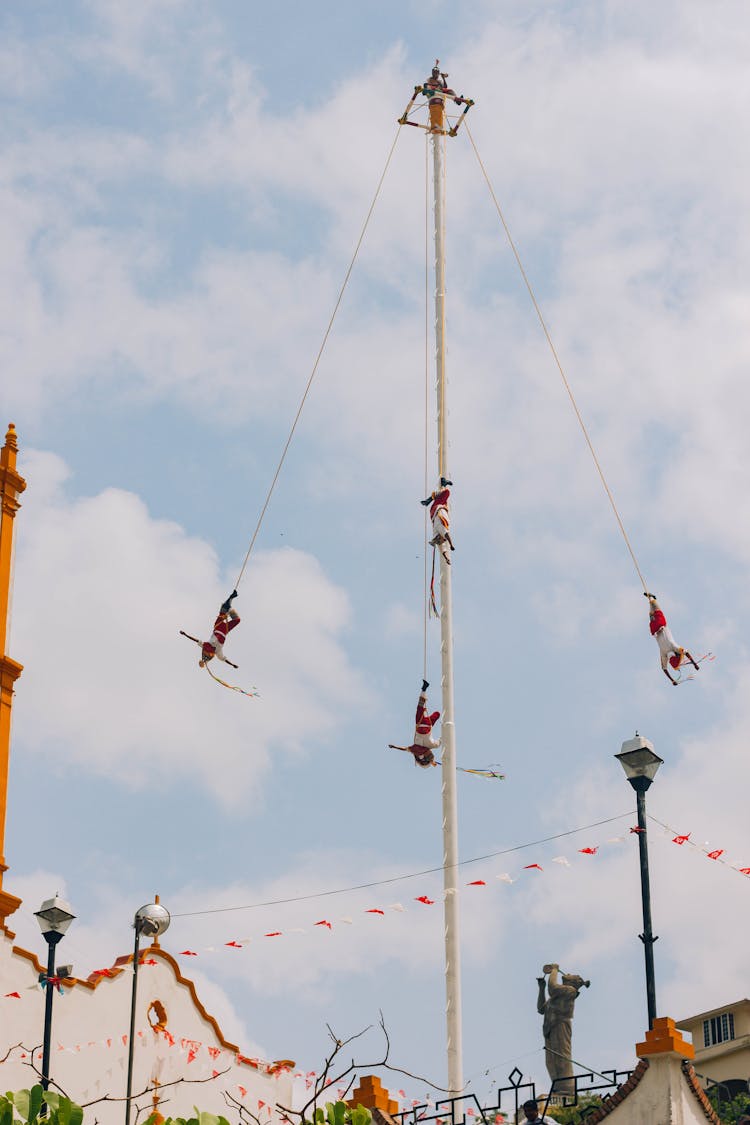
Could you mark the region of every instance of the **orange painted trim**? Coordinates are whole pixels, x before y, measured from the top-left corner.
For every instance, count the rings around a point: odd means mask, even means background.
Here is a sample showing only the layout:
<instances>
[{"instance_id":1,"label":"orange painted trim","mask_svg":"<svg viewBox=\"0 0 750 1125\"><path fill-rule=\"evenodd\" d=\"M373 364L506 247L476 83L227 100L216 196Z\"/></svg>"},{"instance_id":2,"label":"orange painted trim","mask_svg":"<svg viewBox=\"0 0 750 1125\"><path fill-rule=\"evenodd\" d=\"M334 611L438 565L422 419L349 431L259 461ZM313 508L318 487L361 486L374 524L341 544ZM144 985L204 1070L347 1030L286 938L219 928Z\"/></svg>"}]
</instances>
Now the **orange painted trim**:
<instances>
[{"instance_id":1,"label":"orange painted trim","mask_svg":"<svg viewBox=\"0 0 750 1125\"><path fill-rule=\"evenodd\" d=\"M18 946L12 946L11 953L24 959L30 962L37 973L46 972L46 966L41 963L36 954L26 950ZM93 982L72 977L65 980L66 987L73 987L77 985L92 990L97 986L100 978Z\"/></svg>"},{"instance_id":2,"label":"orange painted trim","mask_svg":"<svg viewBox=\"0 0 750 1125\"><path fill-rule=\"evenodd\" d=\"M645 1042L636 1044L636 1054L640 1058L668 1053L675 1053L687 1059L693 1059L695 1055L695 1049L693 1045L685 1040L676 1026L674 1020L668 1017L661 1017L654 1020L653 1028L646 1032Z\"/></svg>"},{"instance_id":3,"label":"orange painted trim","mask_svg":"<svg viewBox=\"0 0 750 1125\"><path fill-rule=\"evenodd\" d=\"M247 1065L256 1071L261 1069L259 1061L250 1059L242 1055L236 1045L227 1040L214 1017L209 1014L197 995L196 989L193 981L182 974L179 964L173 956L158 946L152 945L142 952L143 956L160 957L171 967L178 983L187 987L192 1001L199 1014L211 1025L221 1046L235 1054L238 1062ZM122 967L133 962L133 954L117 957L107 976L98 976L85 980L71 978L65 982L68 987L78 986L94 991L105 981L113 979L124 971ZM37 955L15 945L11 952L31 962L37 973L45 972L45 967L40 963ZM272 1074L282 1069L295 1067L296 1062L286 1059L271 1063L264 1063L268 1073Z\"/></svg>"},{"instance_id":4,"label":"orange painted trim","mask_svg":"<svg viewBox=\"0 0 750 1125\"><path fill-rule=\"evenodd\" d=\"M250 1066L255 1070L259 1069L257 1060L252 1060L242 1055L237 1046L226 1039L215 1018L209 1014L198 997L194 982L182 974L180 966L173 956L154 944L144 951L144 955L161 957L172 968L178 983L187 987L191 998L200 1015L211 1025L220 1044L226 1049L236 1054L237 1061ZM268 1063L268 1069L269 1073L287 1066L293 1068L296 1064L289 1060L283 1060L279 1063ZM134 955L130 954L116 959L115 966L132 963Z\"/></svg>"}]
</instances>

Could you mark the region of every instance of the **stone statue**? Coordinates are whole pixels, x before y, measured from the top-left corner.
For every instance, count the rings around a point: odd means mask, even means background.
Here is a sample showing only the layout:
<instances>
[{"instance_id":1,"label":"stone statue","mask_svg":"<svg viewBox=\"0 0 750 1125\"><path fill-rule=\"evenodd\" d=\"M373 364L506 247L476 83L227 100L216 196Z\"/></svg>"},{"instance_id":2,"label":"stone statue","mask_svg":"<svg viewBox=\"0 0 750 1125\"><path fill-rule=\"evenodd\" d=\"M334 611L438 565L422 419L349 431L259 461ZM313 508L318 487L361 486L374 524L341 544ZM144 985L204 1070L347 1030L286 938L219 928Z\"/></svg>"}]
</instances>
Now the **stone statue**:
<instances>
[{"instance_id":1,"label":"stone statue","mask_svg":"<svg viewBox=\"0 0 750 1125\"><path fill-rule=\"evenodd\" d=\"M548 995L545 999L545 976L537 977L538 989L537 1011L544 1016L543 1031L545 1046L545 1062L551 1080L555 1083L553 1093L569 1094L574 1092L572 1055L572 1024L575 1002L582 987L589 987L591 983L578 975L562 973L559 980L559 965L552 963L543 965L543 973L548 975L547 987Z\"/></svg>"}]
</instances>

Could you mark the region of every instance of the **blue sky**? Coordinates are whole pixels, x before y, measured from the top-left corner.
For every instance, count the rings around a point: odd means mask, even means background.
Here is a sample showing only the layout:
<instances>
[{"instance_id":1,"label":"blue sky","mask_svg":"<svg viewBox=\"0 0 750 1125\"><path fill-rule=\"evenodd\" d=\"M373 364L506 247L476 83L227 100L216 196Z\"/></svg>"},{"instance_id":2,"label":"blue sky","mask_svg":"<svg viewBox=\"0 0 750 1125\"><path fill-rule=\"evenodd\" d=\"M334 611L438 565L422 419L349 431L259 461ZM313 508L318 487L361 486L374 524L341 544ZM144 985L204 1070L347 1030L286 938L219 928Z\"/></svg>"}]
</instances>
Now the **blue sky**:
<instances>
[{"instance_id":1,"label":"blue sky","mask_svg":"<svg viewBox=\"0 0 750 1125\"><path fill-rule=\"evenodd\" d=\"M612 756L637 727L667 760L649 799L654 815L750 865L745 792L749 714L747 473L748 155L744 117L750 20L741 2L660 4L495 4L262 5L93 2L5 6L2 54L2 421L17 424L28 486L19 520L11 655L26 665L15 703L6 885L26 898L18 936L36 943L28 913L60 886L80 917L65 943L82 976L129 948L132 913L157 891L174 914L310 894L432 868L442 859L440 783L385 747L409 737L422 666L424 306L424 137L404 130L237 602L244 621L228 647L262 700L251 702L212 685L177 629L203 633L235 579L405 103L438 54L458 89L478 100L469 120L650 585L660 595L678 641L718 658L676 692L661 675L640 589L465 135L449 146L448 316L453 512L457 747L462 765L503 764L505 783L459 777L460 855L477 857L629 812L634 802ZM645 1023L635 838L613 845L629 818L529 852L546 870L508 886L494 877L521 865L513 856L466 869L494 886L463 895L465 1071L480 1092L514 1065L544 1076L534 977L550 959L593 980L576 1016L575 1056L594 1069L628 1065ZM334 899L336 917L357 917L328 935L309 929L329 907L313 903L174 921L168 948L203 947L272 929L308 928L285 944L254 942L234 958L207 953L189 965L229 1034L312 1070L326 1051L325 1023L347 1034L385 1014L397 1060L440 1084L444 1070L442 921L411 900L440 889L435 876ZM744 996L748 886L737 873L655 838L653 878L659 1009L678 1018ZM408 908L376 923L361 911L398 901ZM430 629L428 679L439 681L438 632ZM576 848L602 845L590 860Z\"/></svg>"}]
</instances>

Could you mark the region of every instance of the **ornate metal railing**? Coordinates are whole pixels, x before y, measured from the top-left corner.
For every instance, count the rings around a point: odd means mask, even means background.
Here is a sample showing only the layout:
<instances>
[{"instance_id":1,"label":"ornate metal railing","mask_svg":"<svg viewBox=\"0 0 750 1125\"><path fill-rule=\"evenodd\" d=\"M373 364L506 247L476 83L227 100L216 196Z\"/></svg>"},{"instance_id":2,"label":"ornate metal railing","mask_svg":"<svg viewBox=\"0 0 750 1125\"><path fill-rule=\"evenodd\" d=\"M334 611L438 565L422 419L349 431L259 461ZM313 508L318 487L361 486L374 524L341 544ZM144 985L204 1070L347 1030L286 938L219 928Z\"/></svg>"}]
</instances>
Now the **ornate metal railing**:
<instances>
[{"instance_id":1,"label":"ornate metal railing","mask_svg":"<svg viewBox=\"0 0 750 1125\"><path fill-rule=\"evenodd\" d=\"M609 1070L576 1074L571 1078L554 1080L547 1093L537 1092L537 1085L532 1079L525 1080L523 1073L515 1067L508 1076L509 1085L496 1088L496 1104L482 1106L476 1095L466 1095L418 1105L394 1115L394 1119L401 1125L427 1125L431 1122L441 1125L465 1125L466 1121L482 1125L499 1125L499 1121L518 1121L523 1104L530 1099L538 1103L540 1114L544 1115L548 1105L577 1106L581 1098L616 1088L630 1077L632 1070ZM582 1107L582 1119L596 1107Z\"/></svg>"}]
</instances>

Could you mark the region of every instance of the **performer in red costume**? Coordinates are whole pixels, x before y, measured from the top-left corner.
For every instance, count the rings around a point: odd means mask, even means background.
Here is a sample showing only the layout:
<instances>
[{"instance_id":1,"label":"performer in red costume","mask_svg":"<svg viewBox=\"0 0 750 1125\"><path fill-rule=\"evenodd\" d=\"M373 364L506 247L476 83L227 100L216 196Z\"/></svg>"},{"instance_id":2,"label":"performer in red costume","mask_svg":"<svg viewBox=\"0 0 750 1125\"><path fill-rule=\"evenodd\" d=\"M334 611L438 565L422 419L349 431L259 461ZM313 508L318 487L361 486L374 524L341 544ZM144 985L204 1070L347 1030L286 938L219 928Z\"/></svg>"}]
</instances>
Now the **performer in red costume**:
<instances>
[{"instance_id":1,"label":"performer in red costume","mask_svg":"<svg viewBox=\"0 0 750 1125\"><path fill-rule=\"evenodd\" d=\"M450 558L449 551L455 550L450 534L450 519L448 505L450 490L448 486L452 486L452 482L441 476L440 481L440 489L432 492L430 496L420 502L424 506L430 506L430 517L432 524L433 537L430 541L430 545L439 548L447 564L450 565Z\"/></svg>"},{"instance_id":2,"label":"performer in red costume","mask_svg":"<svg viewBox=\"0 0 750 1125\"><path fill-rule=\"evenodd\" d=\"M686 659L698 670L698 665L689 652L682 647L677 645L667 624L665 616L653 594L649 593L644 593L649 602L649 623L650 631L657 641L660 652L661 667L665 674L673 685L677 686L680 681L673 677L668 668L678 670Z\"/></svg>"},{"instance_id":3,"label":"performer in red costume","mask_svg":"<svg viewBox=\"0 0 750 1125\"><path fill-rule=\"evenodd\" d=\"M439 765L432 751L440 746L440 740L433 740L431 736L433 726L440 717L440 712L427 713L427 690L429 686L427 681L423 680L416 710L416 726L413 745L406 747L389 744L389 748L399 749L413 754L416 765L426 768Z\"/></svg>"},{"instance_id":4,"label":"performer in red costume","mask_svg":"<svg viewBox=\"0 0 750 1125\"><path fill-rule=\"evenodd\" d=\"M222 661L226 660L223 651L223 646L230 631L238 626L241 618L231 606L232 601L238 595L235 589L222 605L215 621L211 638L201 644L201 658L199 662L200 667L204 667L207 663L215 657Z\"/></svg>"}]
</instances>

